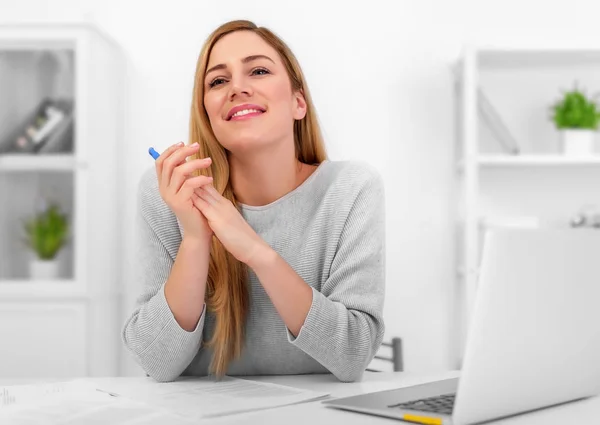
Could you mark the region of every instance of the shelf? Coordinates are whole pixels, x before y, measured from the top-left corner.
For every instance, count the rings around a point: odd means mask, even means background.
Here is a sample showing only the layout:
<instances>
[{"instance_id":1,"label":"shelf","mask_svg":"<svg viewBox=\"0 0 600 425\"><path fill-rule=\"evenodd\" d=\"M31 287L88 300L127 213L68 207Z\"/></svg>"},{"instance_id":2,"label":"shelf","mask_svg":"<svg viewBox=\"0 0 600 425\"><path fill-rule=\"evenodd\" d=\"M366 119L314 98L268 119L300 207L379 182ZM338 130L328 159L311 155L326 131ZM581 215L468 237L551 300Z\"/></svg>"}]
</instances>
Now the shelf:
<instances>
[{"instance_id":1,"label":"shelf","mask_svg":"<svg viewBox=\"0 0 600 425\"><path fill-rule=\"evenodd\" d=\"M113 48L120 48L117 42L111 35L100 28L86 23L68 22L40 22L24 23L21 22L17 23L2 23L0 26L0 50L38 50L61 49L83 49L77 44L81 40L87 41L87 37L91 35L100 37Z\"/></svg>"},{"instance_id":2,"label":"shelf","mask_svg":"<svg viewBox=\"0 0 600 425\"><path fill-rule=\"evenodd\" d=\"M82 164L77 162L75 156L71 154L47 154L43 155L27 154L4 154L0 156L0 172L39 171L70 171L80 167Z\"/></svg>"},{"instance_id":3,"label":"shelf","mask_svg":"<svg viewBox=\"0 0 600 425\"><path fill-rule=\"evenodd\" d=\"M482 48L477 51L479 64L481 68L506 68L549 67L569 67L581 65L600 65L600 52L596 49L574 48L545 49L541 48L523 48L512 46L509 48Z\"/></svg>"},{"instance_id":4,"label":"shelf","mask_svg":"<svg viewBox=\"0 0 600 425\"><path fill-rule=\"evenodd\" d=\"M18 280L0 280L0 302L16 298L33 300L37 299L58 298L84 298L86 294L74 280L50 280L46 281Z\"/></svg>"},{"instance_id":5,"label":"shelf","mask_svg":"<svg viewBox=\"0 0 600 425\"><path fill-rule=\"evenodd\" d=\"M564 166L587 165L600 165L600 155L585 157L569 157L561 155L550 154L544 155L523 155L517 156L495 155L484 155L479 157L478 163L483 166Z\"/></svg>"},{"instance_id":6,"label":"shelf","mask_svg":"<svg viewBox=\"0 0 600 425\"><path fill-rule=\"evenodd\" d=\"M585 157L569 157L556 154L534 155L520 155L514 156L497 154L495 155L482 155L477 158L477 164L482 167L558 167L581 166L600 166L600 155ZM459 169L464 168L464 162L459 163Z\"/></svg>"}]
</instances>

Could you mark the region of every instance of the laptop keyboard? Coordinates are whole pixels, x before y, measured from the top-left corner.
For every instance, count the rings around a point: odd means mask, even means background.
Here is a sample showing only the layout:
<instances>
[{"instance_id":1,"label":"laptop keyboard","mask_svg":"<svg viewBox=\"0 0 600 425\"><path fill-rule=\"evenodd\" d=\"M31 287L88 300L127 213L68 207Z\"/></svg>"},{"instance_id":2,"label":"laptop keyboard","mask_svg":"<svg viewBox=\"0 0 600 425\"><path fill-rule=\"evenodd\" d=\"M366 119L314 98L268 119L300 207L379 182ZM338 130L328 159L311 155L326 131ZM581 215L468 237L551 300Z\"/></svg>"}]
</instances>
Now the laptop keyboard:
<instances>
[{"instance_id":1,"label":"laptop keyboard","mask_svg":"<svg viewBox=\"0 0 600 425\"><path fill-rule=\"evenodd\" d=\"M444 414L450 415L452 413L455 399L455 394L447 394L438 396L396 404L388 406L390 408L396 408Z\"/></svg>"}]
</instances>

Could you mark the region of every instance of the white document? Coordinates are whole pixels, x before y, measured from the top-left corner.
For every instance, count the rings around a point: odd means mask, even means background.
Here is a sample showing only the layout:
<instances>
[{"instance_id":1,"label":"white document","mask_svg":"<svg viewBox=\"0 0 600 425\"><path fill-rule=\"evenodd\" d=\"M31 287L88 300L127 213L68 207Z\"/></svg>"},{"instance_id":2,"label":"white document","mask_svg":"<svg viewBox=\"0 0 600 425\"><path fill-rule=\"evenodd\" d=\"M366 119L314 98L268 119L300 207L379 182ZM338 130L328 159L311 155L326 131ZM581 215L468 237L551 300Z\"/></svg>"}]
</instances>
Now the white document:
<instances>
[{"instance_id":1,"label":"white document","mask_svg":"<svg viewBox=\"0 0 600 425\"><path fill-rule=\"evenodd\" d=\"M163 383L156 382L150 378L133 383L124 381L104 384L100 384L98 388L132 400L143 402L160 408L188 419L197 420L214 417L282 406L320 399L329 395L328 393L310 391L269 383L235 378L226 376L220 381L207 377L185 377L173 382Z\"/></svg>"},{"instance_id":2,"label":"white document","mask_svg":"<svg viewBox=\"0 0 600 425\"><path fill-rule=\"evenodd\" d=\"M115 397L107 393L98 391L92 384L86 382L70 381L50 384L23 385L0 387L0 424L21 425L137 425L145 424L150 425L157 424L190 425L192 422L172 414L167 411L122 397Z\"/></svg>"}]
</instances>

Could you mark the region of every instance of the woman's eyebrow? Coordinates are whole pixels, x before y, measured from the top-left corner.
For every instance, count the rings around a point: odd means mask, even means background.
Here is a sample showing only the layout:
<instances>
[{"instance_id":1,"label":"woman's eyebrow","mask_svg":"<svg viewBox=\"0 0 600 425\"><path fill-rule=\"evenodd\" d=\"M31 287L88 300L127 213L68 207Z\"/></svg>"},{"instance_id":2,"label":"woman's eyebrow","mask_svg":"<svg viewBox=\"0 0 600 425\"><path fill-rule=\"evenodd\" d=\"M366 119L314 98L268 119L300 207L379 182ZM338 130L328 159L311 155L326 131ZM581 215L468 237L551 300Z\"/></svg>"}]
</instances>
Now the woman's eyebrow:
<instances>
[{"instance_id":1,"label":"woman's eyebrow","mask_svg":"<svg viewBox=\"0 0 600 425\"><path fill-rule=\"evenodd\" d=\"M259 54L255 55L251 55L244 58L243 58L241 62L245 64L246 63L260 59L266 59L274 63L274 61L269 57L265 55ZM205 75L210 74L208 73L218 70L225 69L228 67L224 64L217 64L206 71Z\"/></svg>"},{"instance_id":2,"label":"woman's eyebrow","mask_svg":"<svg viewBox=\"0 0 600 425\"><path fill-rule=\"evenodd\" d=\"M266 59L274 63L274 61L269 57L265 55L259 54L257 55L252 55L247 57L242 60L242 63L247 63L255 60L262 59Z\"/></svg>"}]
</instances>

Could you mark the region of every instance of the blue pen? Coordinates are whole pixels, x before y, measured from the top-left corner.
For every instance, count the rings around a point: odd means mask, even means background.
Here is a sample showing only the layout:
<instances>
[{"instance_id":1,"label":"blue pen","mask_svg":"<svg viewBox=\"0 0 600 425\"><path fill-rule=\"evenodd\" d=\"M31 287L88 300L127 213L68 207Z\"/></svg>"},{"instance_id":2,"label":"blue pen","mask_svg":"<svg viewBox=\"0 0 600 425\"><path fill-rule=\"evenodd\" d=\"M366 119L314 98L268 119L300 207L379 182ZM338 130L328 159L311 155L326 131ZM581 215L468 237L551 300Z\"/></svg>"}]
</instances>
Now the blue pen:
<instances>
[{"instance_id":1,"label":"blue pen","mask_svg":"<svg viewBox=\"0 0 600 425\"><path fill-rule=\"evenodd\" d=\"M150 147L148 151L151 156L156 160L161 155L156 151L155 151L153 147Z\"/></svg>"}]
</instances>

